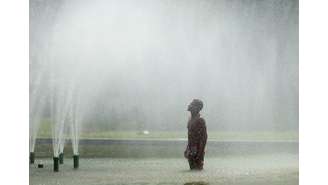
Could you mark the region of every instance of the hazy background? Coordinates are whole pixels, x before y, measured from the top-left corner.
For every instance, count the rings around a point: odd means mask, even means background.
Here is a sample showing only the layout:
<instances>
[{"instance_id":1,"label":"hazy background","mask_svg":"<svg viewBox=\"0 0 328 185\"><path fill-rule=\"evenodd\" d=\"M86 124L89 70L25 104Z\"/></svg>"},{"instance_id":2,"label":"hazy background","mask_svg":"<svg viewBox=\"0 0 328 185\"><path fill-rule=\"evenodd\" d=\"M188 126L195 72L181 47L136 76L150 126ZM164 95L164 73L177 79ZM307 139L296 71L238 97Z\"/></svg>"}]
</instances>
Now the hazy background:
<instances>
[{"instance_id":1,"label":"hazy background","mask_svg":"<svg viewBox=\"0 0 328 185\"><path fill-rule=\"evenodd\" d=\"M162 0L114 1L96 0L64 1L30 0L30 91L41 84L46 90L51 71L61 71L63 79L78 75L78 80L84 89L91 91L90 108L85 119L84 130L137 130L141 129L174 131L185 130L189 114L186 110L189 102L195 97L204 101L202 116L206 119L208 131L264 131L298 130L298 4L297 0L186 0L174 1ZM49 102L45 101L43 119L49 119Z\"/></svg>"}]
</instances>

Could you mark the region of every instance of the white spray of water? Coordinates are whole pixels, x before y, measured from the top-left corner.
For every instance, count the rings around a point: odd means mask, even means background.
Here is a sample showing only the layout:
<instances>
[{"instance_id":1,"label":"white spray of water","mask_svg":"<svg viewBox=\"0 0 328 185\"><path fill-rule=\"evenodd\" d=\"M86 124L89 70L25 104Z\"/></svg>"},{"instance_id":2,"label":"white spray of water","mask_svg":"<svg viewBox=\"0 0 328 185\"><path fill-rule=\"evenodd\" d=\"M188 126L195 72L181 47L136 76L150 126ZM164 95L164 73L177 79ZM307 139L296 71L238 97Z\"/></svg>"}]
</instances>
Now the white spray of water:
<instances>
[{"instance_id":1,"label":"white spray of water","mask_svg":"<svg viewBox=\"0 0 328 185\"><path fill-rule=\"evenodd\" d=\"M199 98L205 101L204 113L210 129L217 130L256 130L297 129L298 117L298 34L297 23L298 1L196 1L113 1L95 0L97 1L31 1L38 7L44 4L43 12L33 20L32 45L33 56L46 56L41 59L49 63L46 67L51 76L49 96L51 103L52 130L54 141L54 154L60 147L65 133L64 128L69 127L75 153L78 153L78 138L87 112L95 124L89 127L98 127L97 117L120 116L118 121L104 121L108 124L126 125L133 129L129 121L136 118L130 114L136 106L146 126L152 129L185 129L186 105L192 98ZM95 106L94 110L86 111L86 109ZM40 23L38 27L34 22ZM33 46L38 44L43 47ZM76 101L77 93L79 97Z\"/></svg>"},{"instance_id":2,"label":"white spray of water","mask_svg":"<svg viewBox=\"0 0 328 185\"><path fill-rule=\"evenodd\" d=\"M43 88L45 83L42 79L44 74L42 70L35 74L37 75L33 78L37 78L33 80L34 84L30 84L34 87L30 87L30 97L29 112L30 110L29 121L30 125L29 130L30 130L29 147L30 152L34 152L35 144L37 136L37 133L39 129L40 123L42 120L42 114L45 106L46 96L45 90Z\"/></svg>"}]
</instances>

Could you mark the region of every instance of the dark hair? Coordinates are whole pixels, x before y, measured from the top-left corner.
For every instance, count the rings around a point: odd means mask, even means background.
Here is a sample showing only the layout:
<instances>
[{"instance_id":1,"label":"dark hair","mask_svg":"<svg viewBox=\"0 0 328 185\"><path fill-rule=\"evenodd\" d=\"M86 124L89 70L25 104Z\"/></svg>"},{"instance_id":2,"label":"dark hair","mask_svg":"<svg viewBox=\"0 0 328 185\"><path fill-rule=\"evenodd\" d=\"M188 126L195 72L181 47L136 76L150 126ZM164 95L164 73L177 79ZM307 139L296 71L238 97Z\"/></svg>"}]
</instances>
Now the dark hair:
<instances>
[{"instance_id":1,"label":"dark hair","mask_svg":"<svg viewBox=\"0 0 328 185\"><path fill-rule=\"evenodd\" d=\"M192 104L196 106L200 112L201 109L202 111L203 106L203 102L201 100L197 99L193 99Z\"/></svg>"}]
</instances>

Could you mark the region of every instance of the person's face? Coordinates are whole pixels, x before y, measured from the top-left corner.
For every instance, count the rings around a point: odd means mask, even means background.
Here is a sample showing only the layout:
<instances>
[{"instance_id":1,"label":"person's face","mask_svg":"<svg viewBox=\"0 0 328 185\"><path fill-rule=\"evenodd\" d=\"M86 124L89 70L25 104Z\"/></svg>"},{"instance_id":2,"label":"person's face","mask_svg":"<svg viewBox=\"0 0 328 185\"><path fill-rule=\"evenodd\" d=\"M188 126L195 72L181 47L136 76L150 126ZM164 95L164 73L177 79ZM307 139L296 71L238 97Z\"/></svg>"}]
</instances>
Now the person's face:
<instances>
[{"instance_id":1,"label":"person's face","mask_svg":"<svg viewBox=\"0 0 328 185\"><path fill-rule=\"evenodd\" d=\"M187 110L190 111L191 111L192 107L192 106L191 102L188 106Z\"/></svg>"},{"instance_id":2,"label":"person's face","mask_svg":"<svg viewBox=\"0 0 328 185\"><path fill-rule=\"evenodd\" d=\"M188 109L187 110L191 112L197 112L197 108L196 107L193 103L192 101L188 106Z\"/></svg>"}]
</instances>

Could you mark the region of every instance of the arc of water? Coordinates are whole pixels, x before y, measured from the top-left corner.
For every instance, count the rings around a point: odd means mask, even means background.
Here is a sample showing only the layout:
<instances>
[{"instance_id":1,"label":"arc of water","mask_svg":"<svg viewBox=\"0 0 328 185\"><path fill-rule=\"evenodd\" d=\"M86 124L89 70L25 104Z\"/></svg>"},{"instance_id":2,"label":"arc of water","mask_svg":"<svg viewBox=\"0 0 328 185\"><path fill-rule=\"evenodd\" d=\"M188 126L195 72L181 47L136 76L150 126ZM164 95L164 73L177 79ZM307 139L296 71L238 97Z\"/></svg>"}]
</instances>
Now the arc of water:
<instances>
[{"instance_id":1,"label":"arc of water","mask_svg":"<svg viewBox=\"0 0 328 185\"><path fill-rule=\"evenodd\" d=\"M42 80L44 77L44 67L41 67L40 71L36 74L35 81L33 81L34 85L35 85L30 93L30 106L29 121L30 129L29 148L30 152L34 152L37 135L41 121L41 117L43 109L44 109L46 97L43 85L43 81Z\"/></svg>"},{"instance_id":2,"label":"arc of water","mask_svg":"<svg viewBox=\"0 0 328 185\"><path fill-rule=\"evenodd\" d=\"M79 154L78 150L79 140L79 134L80 130L79 126L81 122L80 118L81 114L80 101L79 93L77 92L76 92L74 97L74 101L72 103L70 107L70 117L69 115L70 123L70 128L71 138L73 149L74 156Z\"/></svg>"},{"instance_id":3,"label":"arc of water","mask_svg":"<svg viewBox=\"0 0 328 185\"><path fill-rule=\"evenodd\" d=\"M56 157L58 156L60 152L60 148L63 147L64 141L65 139L64 134L65 124L69 111L70 104L71 100L71 91L69 88L65 90L61 89L57 90L57 94L53 94L53 96L51 99L52 109L53 135L53 140L54 156Z\"/></svg>"},{"instance_id":4,"label":"arc of water","mask_svg":"<svg viewBox=\"0 0 328 185\"><path fill-rule=\"evenodd\" d=\"M73 80L72 80L67 92L67 96L66 101L64 108L65 108L63 112L64 112L63 117L63 126L62 126L60 131L61 133L61 137L59 137L59 152L62 153L64 149L66 141L66 131L70 125L71 123L69 119L70 115L70 110L74 100L73 96L74 96L75 89L75 85Z\"/></svg>"}]
</instances>

